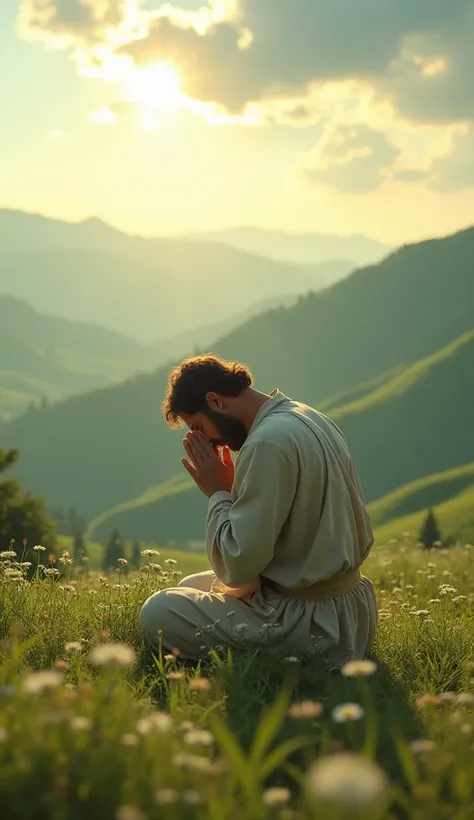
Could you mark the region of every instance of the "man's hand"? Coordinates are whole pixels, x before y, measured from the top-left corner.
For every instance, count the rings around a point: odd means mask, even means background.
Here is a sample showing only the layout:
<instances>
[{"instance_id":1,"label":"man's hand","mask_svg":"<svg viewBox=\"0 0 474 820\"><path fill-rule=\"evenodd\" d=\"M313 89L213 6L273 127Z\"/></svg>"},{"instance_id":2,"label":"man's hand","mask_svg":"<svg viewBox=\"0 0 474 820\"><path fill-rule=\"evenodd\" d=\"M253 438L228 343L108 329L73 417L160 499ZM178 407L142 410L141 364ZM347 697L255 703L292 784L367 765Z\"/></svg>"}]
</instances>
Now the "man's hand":
<instances>
[{"instance_id":1,"label":"man's hand","mask_svg":"<svg viewBox=\"0 0 474 820\"><path fill-rule=\"evenodd\" d=\"M200 432L189 432L183 442L188 459L183 458L182 463L195 482L198 487L206 496L211 497L216 491L231 491L234 476L234 464L228 447L222 448L222 459L216 450Z\"/></svg>"}]
</instances>

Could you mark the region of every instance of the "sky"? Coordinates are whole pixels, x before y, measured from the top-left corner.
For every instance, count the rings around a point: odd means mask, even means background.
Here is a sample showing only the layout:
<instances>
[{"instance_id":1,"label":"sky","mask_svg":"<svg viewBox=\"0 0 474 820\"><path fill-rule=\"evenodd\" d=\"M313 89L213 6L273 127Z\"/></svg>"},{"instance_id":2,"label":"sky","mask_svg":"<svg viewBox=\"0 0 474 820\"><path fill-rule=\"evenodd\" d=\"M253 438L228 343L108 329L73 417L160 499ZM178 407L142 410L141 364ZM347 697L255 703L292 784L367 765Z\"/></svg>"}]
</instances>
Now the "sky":
<instances>
[{"instance_id":1,"label":"sky","mask_svg":"<svg viewBox=\"0 0 474 820\"><path fill-rule=\"evenodd\" d=\"M474 0L213 0L147 0L0 0L0 205L75 221L94 215L124 230L145 235L166 235L250 225L287 231L343 234L362 233L393 244L446 234L474 223L474 97L470 83L474 68Z\"/></svg>"}]
</instances>

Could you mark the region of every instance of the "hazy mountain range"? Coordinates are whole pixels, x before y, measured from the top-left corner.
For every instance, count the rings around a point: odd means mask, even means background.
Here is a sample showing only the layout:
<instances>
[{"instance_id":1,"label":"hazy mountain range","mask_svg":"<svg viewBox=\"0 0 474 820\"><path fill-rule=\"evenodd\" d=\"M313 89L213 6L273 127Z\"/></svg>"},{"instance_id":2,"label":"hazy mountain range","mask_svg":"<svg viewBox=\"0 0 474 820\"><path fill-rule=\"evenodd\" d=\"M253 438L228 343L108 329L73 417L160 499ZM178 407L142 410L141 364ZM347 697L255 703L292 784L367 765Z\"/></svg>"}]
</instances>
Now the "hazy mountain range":
<instances>
[{"instance_id":1,"label":"hazy mountain range","mask_svg":"<svg viewBox=\"0 0 474 820\"><path fill-rule=\"evenodd\" d=\"M474 401L474 228L446 238L403 247L379 264L361 269L331 288L300 298L290 307L276 307L223 335L212 347L221 355L248 361L262 390L278 387L288 394L326 410L339 422L348 437L358 465L367 499L373 503L407 485L474 463L474 437L472 433L472 408ZM18 470L28 487L45 496L51 507L75 506L90 519L95 519L95 533L119 523L125 534L149 538L182 540L201 537L205 501L180 472L181 434L168 430L159 416L168 367L149 375L140 375L122 384L74 397L0 426L1 446L17 445L23 453ZM441 477L438 481L427 481L418 503L426 505L435 486L443 485L446 504L457 485Z\"/></svg>"},{"instance_id":2,"label":"hazy mountain range","mask_svg":"<svg viewBox=\"0 0 474 820\"><path fill-rule=\"evenodd\" d=\"M143 345L131 338L89 323L68 320L39 312L25 302L14 297L0 295L0 420L6 420L21 414L25 409L42 402L54 402L71 395L119 382L139 372L151 372L161 365L192 353L194 349L213 344L223 333L270 308L293 303L297 297L279 297L251 306L243 313L212 325L186 332L152 345Z\"/></svg>"},{"instance_id":3,"label":"hazy mountain range","mask_svg":"<svg viewBox=\"0 0 474 820\"><path fill-rule=\"evenodd\" d=\"M248 253L256 254L280 261L288 261L304 265L327 262L329 260L335 260L335 264L347 265L351 268L378 262L394 249L369 237L358 235L345 235L339 236L320 234L295 234L244 226L224 230L186 235L191 240L218 242Z\"/></svg>"},{"instance_id":4,"label":"hazy mountain range","mask_svg":"<svg viewBox=\"0 0 474 820\"><path fill-rule=\"evenodd\" d=\"M25 300L39 310L74 320L97 324L148 344L228 320L261 302L281 296L310 292L346 276L353 264L328 261L304 266L265 258L213 242L160 238L150 239L126 235L95 218L74 224L16 211L0 210L0 292Z\"/></svg>"}]
</instances>

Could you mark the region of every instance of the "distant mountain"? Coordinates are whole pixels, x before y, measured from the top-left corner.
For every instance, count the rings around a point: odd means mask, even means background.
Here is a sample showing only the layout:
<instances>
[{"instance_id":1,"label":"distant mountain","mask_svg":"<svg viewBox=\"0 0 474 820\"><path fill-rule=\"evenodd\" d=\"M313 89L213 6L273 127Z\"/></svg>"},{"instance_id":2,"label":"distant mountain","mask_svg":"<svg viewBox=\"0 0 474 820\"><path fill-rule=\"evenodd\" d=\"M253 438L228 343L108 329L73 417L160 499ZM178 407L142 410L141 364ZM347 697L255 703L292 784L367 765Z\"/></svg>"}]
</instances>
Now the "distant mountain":
<instances>
[{"instance_id":1,"label":"distant mountain","mask_svg":"<svg viewBox=\"0 0 474 820\"><path fill-rule=\"evenodd\" d=\"M74 322L40 313L24 302L10 296L0 296L0 418L7 419L19 414L26 408L43 400L56 401L71 394L83 392L122 380L137 370L152 370L154 353L140 344L117 333L86 323Z\"/></svg>"},{"instance_id":2,"label":"distant mountain","mask_svg":"<svg viewBox=\"0 0 474 820\"><path fill-rule=\"evenodd\" d=\"M201 233L188 234L187 238L194 240L219 242L240 250L264 256L271 259L304 264L313 263L330 263L336 272L338 267L351 269L359 266L376 263L393 250L393 248L372 238L359 235L329 235L313 233L291 233L244 226L224 230Z\"/></svg>"},{"instance_id":3,"label":"distant mountain","mask_svg":"<svg viewBox=\"0 0 474 820\"><path fill-rule=\"evenodd\" d=\"M21 212L0 210L0 292L27 300L38 309L76 320L92 322L148 343L222 321L242 313L256 303L291 293L304 293L321 287L319 270L270 260L219 244L173 239L150 239L124 234L95 219L73 224Z\"/></svg>"},{"instance_id":4,"label":"distant mountain","mask_svg":"<svg viewBox=\"0 0 474 820\"><path fill-rule=\"evenodd\" d=\"M178 335L163 339L154 345L152 349L156 351L160 363L174 362L181 357L191 355L197 351L211 348L222 336L243 325L251 318L260 316L266 312L281 307L289 307L296 303L298 296L293 295L283 296L282 296L260 302L241 313L203 327L184 332Z\"/></svg>"},{"instance_id":5,"label":"distant mountain","mask_svg":"<svg viewBox=\"0 0 474 820\"><path fill-rule=\"evenodd\" d=\"M473 330L430 357L411 366L363 398L344 407L332 409L329 414L342 428L349 440L368 499L375 499L413 479L431 475L474 459L474 438L471 431L474 393L474 327ZM101 537L112 528L118 527L125 537L185 541L197 538L202 532L205 502L188 477L178 478L151 488L139 496L104 513L91 523L90 537ZM372 506L375 524L380 525L400 515L440 503L474 482L472 468L463 468L444 475L442 480L422 480Z\"/></svg>"},{"instance_id":6,"label":"distant mountain","mask_svg":"<svg viewBox=\"0 0 474 820\"><path fill-rule=\"evenodd\" d=\"M212 346L218 354L248 361L262 390L278 387L299 400L334 409L348 435L360 467L367 499L374 500L410 481L474 460L472 428L474 342L466 336L474 327L474 229L449 237L403 248L378 265L356 271L352 276L322 293L299 298L295 306L274 309L244 324ZM122 385L71 398L52 407L0 426L1 446L17 445L22 453L19 469L27 487L44 495L52 508L74 505L91 518L112 507L138 497L173 477L180 470L181 435L166 428L159 415L167 378L167 367L150 376L139 376ZM159 516L154 518L157 537L165 522ZM180 527L186 516L176 507Z\"/></svg>"}]
</instances>

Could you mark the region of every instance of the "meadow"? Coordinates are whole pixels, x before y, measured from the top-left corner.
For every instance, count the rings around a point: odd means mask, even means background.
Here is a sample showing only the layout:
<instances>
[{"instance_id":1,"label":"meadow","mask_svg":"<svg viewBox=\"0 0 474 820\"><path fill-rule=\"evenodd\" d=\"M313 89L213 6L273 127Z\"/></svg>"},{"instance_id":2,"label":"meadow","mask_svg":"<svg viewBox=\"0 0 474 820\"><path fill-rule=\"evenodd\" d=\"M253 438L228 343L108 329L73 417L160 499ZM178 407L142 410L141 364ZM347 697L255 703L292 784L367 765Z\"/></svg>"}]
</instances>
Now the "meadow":
<instances>
[{"instance_id":1,"label":"meadow","mask_svg":"<svg viewBox=\"0 0 474 820\"><path fill-rule=\"evenodd\" d=\"M142 645L138 629L139 608L150 592L179 580L179 566L150 551L139 572L128 573L124 562L107 578L95 571L79 572L67 553L31 583L23 578L28 569L10 549L1 553L0 608L0 806L8 820L78 820L85 817L118 820L153 820L173 818L249 819L356 818L465 819L473 817L474 781L474 587L472 565L474 547L468 545L424 551L407 536L375 549L365 568L376 584L380 603L380 628L370 660L345 667L340 675L331 674L319 659L300 659L270 651L252 652L246 647L232 655L222 647L211 647L206 663L194 668L180 664L179 653L151 655ZM37 563L47 565L47 551L36 549Z\"/></svg>"}]
</instances>

